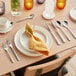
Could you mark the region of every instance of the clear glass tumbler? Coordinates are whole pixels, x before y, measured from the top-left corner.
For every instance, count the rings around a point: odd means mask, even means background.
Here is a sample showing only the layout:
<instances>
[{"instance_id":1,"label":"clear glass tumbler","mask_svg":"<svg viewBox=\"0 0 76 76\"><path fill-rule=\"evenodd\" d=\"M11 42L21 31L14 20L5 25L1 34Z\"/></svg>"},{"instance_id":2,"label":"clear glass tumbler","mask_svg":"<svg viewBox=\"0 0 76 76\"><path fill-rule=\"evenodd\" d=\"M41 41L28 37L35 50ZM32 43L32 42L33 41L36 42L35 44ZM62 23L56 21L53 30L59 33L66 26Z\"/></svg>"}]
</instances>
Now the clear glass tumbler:
<instances>
[{"instance_id":1,"label":"clear glass tumbler","mask_svg":"<svg viewBox=\"0 0 76 76\"><path fill-rule=\"evenodd\" d=\"M19 16L21 14L20 9L20 0L11 0L11 14L14 16Z\"/></svg>"},{"instance_id":2,"label":"clear glass tumbler","mask_svg":"<svg viewBox=\"0 0 76 76\"><path fill-rule=\"evenodd\" d=\"M53 19L55 16L55 11L54 13L55 5L55 0L46 0L45 3L45 8L42 15L45 19Z\"/></svg>"}]
</instances>

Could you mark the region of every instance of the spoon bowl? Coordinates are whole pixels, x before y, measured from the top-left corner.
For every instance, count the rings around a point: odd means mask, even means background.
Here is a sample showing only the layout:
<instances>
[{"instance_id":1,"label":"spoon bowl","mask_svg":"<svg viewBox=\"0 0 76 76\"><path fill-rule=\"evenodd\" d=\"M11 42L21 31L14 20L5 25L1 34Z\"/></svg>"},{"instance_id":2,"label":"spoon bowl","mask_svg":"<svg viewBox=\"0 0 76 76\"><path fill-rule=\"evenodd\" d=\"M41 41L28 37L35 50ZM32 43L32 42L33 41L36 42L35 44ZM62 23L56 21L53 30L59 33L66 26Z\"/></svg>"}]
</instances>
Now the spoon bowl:
<instances>
[{"instance_id":1,"label":"spoon bowl","mask_svg":"<svg viewBox=\"0 0 76 76\"><path fill-rule=\"evenodd\" d=\"M61 23L60 21L56 21L57 28L58 27L59 27L66 37L69 41L71 40L65 30L62 28Z\"/></svg>"},{"instance_id":2,"label":"spoon bowl","mask_svg":"<svg viewBox=\"0 0 76 76\"><path fill-rule=\"evenodd\" d=\"M68 23L69 22L65 21L63 22L63 26L67 28L74 38L76 39L76 34L72 32L72 30L68 27Z\"/></svg>"},{"instance_id":3,"label":"spoon bowl","mask_svg":"<svg viewBox=\"0 0 76 76\"><path fill-rule=\"evenodd\" d=\"M30 14L30 16L28 18L32 19L35 15L34 14Z\"/></svg>"},{"instance_id":4,"label":"spoon bowl","mask_svg":"<svg viewBox=\"0 0 76 76\"><path fill-rule=\"evenodd\" d=\"M64 21L63 24L64 27L68 27L68 22L66 21Z\"/></svg>"},{"instance_id":5,"label":"spoon bowl","mask_svg":"<svg viewBox=\"0 0 76 76\"><path fill-rule=\"evenodd\" d=\"M61 22L60 21L55 21L60 25L61 27Z\"/></svg>"},{"instance_id":6,"label":"spoon bowl","mask_svg":"<svg viewBox=\"0 0 76 76\"><path fill-rule=\"evenodd\" d=\"M60 21L56 21L57 28L58 26L60 29L61 23Z\"/></svg>"}]
</instances>

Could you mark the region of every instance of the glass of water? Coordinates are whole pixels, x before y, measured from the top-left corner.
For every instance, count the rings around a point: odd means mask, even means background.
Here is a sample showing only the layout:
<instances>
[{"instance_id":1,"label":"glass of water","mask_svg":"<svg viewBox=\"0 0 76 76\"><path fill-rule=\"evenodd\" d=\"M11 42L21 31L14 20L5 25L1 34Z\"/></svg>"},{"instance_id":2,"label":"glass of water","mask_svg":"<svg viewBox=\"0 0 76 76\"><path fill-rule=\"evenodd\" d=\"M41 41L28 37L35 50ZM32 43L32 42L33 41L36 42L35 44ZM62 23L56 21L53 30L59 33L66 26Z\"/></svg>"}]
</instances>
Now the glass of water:
<instances>
[{"instance_id":1,"label":"glass of water","mask_svg":"<svg viewBox=\"0 0 76 76\"><path fill-rule=\"evenodd\" d=\"M21 14L20 9L20 0L11 0L11 14L14 16L19 16Z\"/></svg>"},{"instance_id":2,"label":"glass of water","mask_svg":"<svg viewBox=\"0 0 76 76\"><path fill-rule=\"evenodd\" d=\"M46 0L45 5L45 10L43 12L43 17L46 19L53 19L55 16L54 10L55 8L55 0Z\"/></svg>"}]
</instances>

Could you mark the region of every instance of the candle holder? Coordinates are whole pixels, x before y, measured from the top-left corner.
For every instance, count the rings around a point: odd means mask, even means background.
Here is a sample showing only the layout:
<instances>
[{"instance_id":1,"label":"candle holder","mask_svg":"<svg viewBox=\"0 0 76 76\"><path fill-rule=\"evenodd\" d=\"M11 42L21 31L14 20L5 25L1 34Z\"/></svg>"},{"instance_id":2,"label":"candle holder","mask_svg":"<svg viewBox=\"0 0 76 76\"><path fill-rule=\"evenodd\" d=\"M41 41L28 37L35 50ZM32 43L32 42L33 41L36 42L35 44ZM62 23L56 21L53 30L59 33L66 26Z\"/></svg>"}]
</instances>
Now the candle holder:
<instances>
[{"instance_id":1,"label":"candle holder","mask_svg":"<svg viewBox=\"0 0 76 76\"><path fill-rule=\"evenodd\" d=\"M61 10L62 8L63 10L66 4L66 0L57 0L56 5L57 8Z\"/></svg>"},{"instance_id":2,"label":"candle holder","mask_svg":"<svg viewBox=\"0 0 76 76\"><path fill-rule=\"evenodd\" d=\"M45 3L45 9L42 15L45 19L53 19L55 16L54 10L55 8L55 0L46 0Z\"/></svg>"},{"instance_id":3,"label":"candle holder","mask_svg":"<svg viewBox=\"0 0 76 76\"><path fill-rule=\"evenodd\" d=\"M24 9L29 10L33 8L33 0L24 0Z\"/></svg>"}]
</instances>

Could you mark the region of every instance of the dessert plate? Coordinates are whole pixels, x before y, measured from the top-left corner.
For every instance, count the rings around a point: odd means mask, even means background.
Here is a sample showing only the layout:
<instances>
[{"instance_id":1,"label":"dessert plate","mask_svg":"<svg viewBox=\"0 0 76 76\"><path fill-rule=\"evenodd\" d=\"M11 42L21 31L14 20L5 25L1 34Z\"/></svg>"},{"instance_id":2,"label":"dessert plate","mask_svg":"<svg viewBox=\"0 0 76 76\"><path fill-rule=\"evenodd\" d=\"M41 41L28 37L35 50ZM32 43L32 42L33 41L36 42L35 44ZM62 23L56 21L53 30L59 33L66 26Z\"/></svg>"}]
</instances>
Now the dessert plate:
<instances>
[{"instance_id":1,"label":"dessert plate","mask_svg":"<svg viewBox=\"0 0 76 76\"><path fill-rule=\"evenodd\" d=\"M40 56L43 55L33 50L30 50L28 46L28 38L25 33L25 31L24 33L25 28L21 28L16 34L14 40L14 42L18 50L22 53L28 56L34 56L32 57L38 56ZM51 48L52 44L52 39L50 34L45 28L38 26L34 26L35 32L34 34L39 37L46 42L46 43L49 48Z\"/></svg>"}]
</instances>

